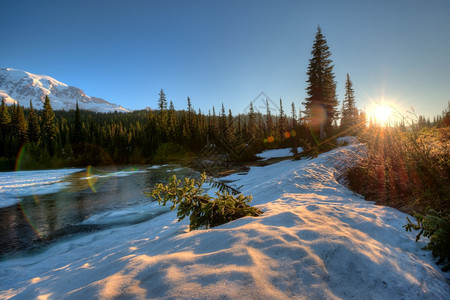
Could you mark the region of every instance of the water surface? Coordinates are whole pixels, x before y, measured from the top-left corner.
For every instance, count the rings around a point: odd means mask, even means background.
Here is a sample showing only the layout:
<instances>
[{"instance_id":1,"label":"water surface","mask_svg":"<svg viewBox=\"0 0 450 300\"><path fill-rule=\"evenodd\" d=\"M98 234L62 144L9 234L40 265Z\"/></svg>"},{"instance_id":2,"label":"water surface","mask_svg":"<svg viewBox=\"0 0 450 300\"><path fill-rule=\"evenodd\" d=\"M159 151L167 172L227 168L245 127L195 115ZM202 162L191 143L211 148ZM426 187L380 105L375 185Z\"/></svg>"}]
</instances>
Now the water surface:
<instances>
[{"instance_id":1,"label":"water surface","mask_svg":"<svg viewBox=\"0 0 450 300\"><path fill-rule=\"evenodd\" d=\"M145 221L169 210L160 206L145 195L158 182L166 182L169 177L175 174L179 177L197 177L198 173L190 169L172 165L162 166L143 166L123 168L102 168L68 169L37 171L0 172L0 259L8 258L18 254L39 250L44 246L75 235L100 230L114 226L121 226Z\"/></svg>"}]
</instances>

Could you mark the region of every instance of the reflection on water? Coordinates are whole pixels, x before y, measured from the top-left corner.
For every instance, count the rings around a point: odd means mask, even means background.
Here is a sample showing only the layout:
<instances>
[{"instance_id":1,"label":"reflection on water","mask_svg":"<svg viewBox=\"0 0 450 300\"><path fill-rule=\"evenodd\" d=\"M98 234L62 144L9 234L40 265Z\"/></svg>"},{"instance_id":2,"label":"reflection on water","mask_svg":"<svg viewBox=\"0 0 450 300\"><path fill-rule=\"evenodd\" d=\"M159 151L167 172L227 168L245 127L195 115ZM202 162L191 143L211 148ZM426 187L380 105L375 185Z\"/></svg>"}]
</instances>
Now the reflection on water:
<instances>
[{"instance_id":1,"label":"reflection on water","mask_svg":"<svg viewBox=\"0 0 450 300\"><path fill-rule=\"evenodd\" d=\"M17 196L19 203L8 207L0 207L0 258L8 258L11 254L38 249L61 238L81 233L99 230L112 226L136 223L150 219L166 211L144 195L158 182L166 182L169 177L175 174L179 177L187 176L191 177L198 176L198 173L192 170L173 165L167 165L158 167L141 166L119 170L112 168L95 169L90 167L83 171L71 174L63 179L68 183L63 190L56 193L24 196Z\"/></svg>"}]
</instances>

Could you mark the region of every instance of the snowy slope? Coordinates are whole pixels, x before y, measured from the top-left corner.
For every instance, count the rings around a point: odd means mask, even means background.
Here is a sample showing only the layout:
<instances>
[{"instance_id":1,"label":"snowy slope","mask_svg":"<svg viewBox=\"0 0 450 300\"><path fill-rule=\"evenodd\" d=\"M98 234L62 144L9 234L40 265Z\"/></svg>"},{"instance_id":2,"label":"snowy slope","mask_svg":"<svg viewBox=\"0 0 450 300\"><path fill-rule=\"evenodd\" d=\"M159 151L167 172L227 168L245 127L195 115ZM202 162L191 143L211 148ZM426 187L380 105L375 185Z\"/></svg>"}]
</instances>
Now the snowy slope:
<instances>
[{"instance_id":1,"label":"snowy slope","mask_svg":"<svg viewBox=\"0 0 450 300\"><path fill-rule=\"evenodd\" d=\"M124 112L129 111L121 106L107 102L103 99L94 97L87 96L82 90L76 87L66 85L48 76L34 74L16 69L7 68L5 69L0 69L0 99L4 97L8 105L18 101L22 106L29 107L30 99L36 109L42 109L45 96L49 96L53 110L66 110L75 109L77 99L80 109L84 109L101 112L115 112L113 111Z\"/></svg>"},{"instance_id":2,"label":"snowy slope","mask_svg":"<svg viewBox=\"0 0 450 300\"><path fill-rule=\"evenodd\" d=\"M257 157L261 158L261 161L263 161L267 160L271 158L288 157L292 157L293 155L292 151L291 153L291 148L283 148L281 149L276 149L266 150L261 153L257 154ZM302 148L298 146L297 151L300 153L302 150Z\"/></svg>"},{"instance_id":3,"label":"snowy slope","mask_svg":"<svg viewBox=\"0 0 450 300\"><path fill-rule=\"evenodd\" d=\"M420 249L425 242L415 243L413 234L402 229L406 215L394 209L375 205L354 194L336 180L348 160L348 155L359 151L362 145L349 145L324 154L313 160L285 161L265 167L253 167L247 175L232 174L226 180L236 180L235 185L244 185L243 192L254 196L253 204L263 209L264 215L254 218L247 217L209 230L188 231L188 221L176 222L176 212L171 212L141 224L107 230L61 243L38 255L0 262L0 298L35 299L40 296L44 299L188 299L414 299L447 299L450 294L449 275L441 272L434 263L430 253Z\"/></svg>"}]
</instances>

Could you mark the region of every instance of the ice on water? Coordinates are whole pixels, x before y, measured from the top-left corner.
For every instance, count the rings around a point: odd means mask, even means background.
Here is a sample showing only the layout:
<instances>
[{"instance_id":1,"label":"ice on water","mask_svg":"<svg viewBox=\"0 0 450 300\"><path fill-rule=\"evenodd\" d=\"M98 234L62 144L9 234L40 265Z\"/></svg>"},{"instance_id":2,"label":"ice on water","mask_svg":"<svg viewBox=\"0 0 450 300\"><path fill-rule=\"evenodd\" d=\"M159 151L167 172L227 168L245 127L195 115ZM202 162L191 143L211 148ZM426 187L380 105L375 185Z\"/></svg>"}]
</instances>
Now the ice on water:
<instances>
[{"instance_id":1,"label":"ice on water","mask_svg":"<svg viewBox=\"0 0 450 300\"><path fill-rule=\"evenodd\" d=\"M9 172L0 172L0 207L5 207L13 205L20 202L21 198L26 196L46 194L54 193L58 192L67 186L69 183L63 180L69 175L78 172L85 170L83 169L60 169L56 170L21 171Z\"/></svg>"}]
</instances>

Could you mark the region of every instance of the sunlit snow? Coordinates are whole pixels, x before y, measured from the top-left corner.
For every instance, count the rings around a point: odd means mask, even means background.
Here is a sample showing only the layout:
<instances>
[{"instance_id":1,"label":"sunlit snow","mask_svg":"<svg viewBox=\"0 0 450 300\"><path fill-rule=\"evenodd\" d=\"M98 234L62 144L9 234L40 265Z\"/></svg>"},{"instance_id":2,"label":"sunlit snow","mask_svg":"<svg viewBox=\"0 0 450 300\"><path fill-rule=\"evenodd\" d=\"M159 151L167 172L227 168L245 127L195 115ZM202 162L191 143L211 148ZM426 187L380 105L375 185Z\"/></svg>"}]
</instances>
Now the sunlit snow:
<instances>
[{"instance_id":1,"label":"sunlit snow","mask_svg":"<svg viewBox=\"0 0 450 300\"><path fill-rule=\"evenodd\" d=\"M441 272L429 253L421 249L426 242L414 243L414 233L406 232L402 226L407 215L392 208L375 205L354 194L336 180L348 161L355 160L355 155L364 149L361 145L355 144L339 148L310 160L286 161L263 167L252 167L247 175L234 175L224 178L241 187L243 194L253 194L253 203L265 212L259 217L247 217L207 230L188 231L188 220L177 222L176 211L163 214L146 222L102 231L57 244L43 253L0 262L0 298L33 299L44 297L51 299L122 299L126 298L141 299L338 299L447 299L450 292L449 275Z\"/></svg>"},{"instance_id":2,"label":"sunlit snow","mask_svg":"<svg viewBox=\"0 0 450 300\"><path fill-rule=\"evenodd\" d=\"M257 158L258 157L262 158L262 161L267 160L271 158L275 158L284 157L293 156L293 153L291 152L291 148L282 148L284 149L279 149L267 150L261 153L257 154ZM302 151L302 148L300 147L299 146L297 151L300 152Z\"/></svg>"}]
</instances>

